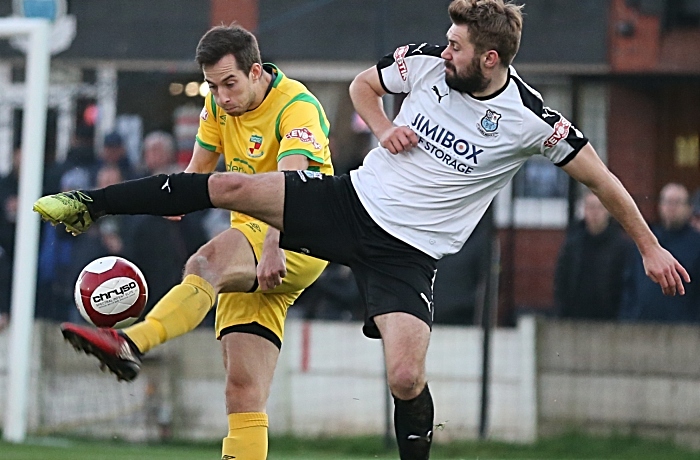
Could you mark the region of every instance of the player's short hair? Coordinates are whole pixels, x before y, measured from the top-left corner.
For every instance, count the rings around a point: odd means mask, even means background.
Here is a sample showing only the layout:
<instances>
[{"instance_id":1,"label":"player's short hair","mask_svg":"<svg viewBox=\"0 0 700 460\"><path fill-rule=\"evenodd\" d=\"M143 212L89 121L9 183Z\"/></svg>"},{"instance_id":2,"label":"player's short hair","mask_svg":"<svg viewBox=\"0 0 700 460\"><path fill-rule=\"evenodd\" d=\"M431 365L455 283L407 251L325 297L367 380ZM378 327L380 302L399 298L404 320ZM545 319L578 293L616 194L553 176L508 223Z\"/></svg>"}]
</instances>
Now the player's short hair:
<instances>
[{"instance_id":1,"label":"player's short hair","mask_svg":"<svg viewBox=\"0 0 700 460\"><path fill-rule=\"evenodd\" d=\"M207 31L200 40L197 46L195 59L200 67L216 64L220 60L225 56L230 54L234 56L239 70L244 71L247 75L254 63L262 63L259 49L256 37L249 31L235 24L227 26L216 26Z\"/></svg>"},{"instance_id":2,"label":"player's short hair","mask_svg":"<svg viewBox=\"0 0 700 460\"><path fill-rule=\"evenodd\" d=\"M492 49L497 51L504 67L510 66L519 48L522 29L522 5L518 5L502 0L453 0L449 6L448 11L453 24L467 26L471 41L477 53L482 53Z\"/></svg>"}]
</instances>

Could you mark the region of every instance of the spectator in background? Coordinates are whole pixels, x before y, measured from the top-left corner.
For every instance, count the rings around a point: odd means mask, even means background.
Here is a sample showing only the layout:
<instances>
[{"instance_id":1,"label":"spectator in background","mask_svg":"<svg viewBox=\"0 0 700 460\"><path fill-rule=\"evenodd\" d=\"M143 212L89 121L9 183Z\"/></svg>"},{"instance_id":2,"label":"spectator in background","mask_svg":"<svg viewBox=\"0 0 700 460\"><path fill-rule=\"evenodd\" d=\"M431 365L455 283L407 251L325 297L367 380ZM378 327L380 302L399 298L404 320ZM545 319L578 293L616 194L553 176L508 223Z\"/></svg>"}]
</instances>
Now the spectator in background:
<instances>
[{"instance_id":1,"label":"spectator in background","mask_svg":"<svg viewBox=\"0 0 700 460\"><path fill-rule=\"evenodd\" d=\"M93 147L94 139L94 128L80 123L76 128L71 140L71 145L67 153L64 161L47 166L45 175L44 188L52 193L59 191L61 179L66 172L74 168L84 168L90 171L95 170L96 166L95 152Z\"/></svg>"},{"instance_id":2,"label":"spectator in background","mask_svg":"<svg viewBox=\"0 0 700 460\"><path fill-rule=\"evenodd\" d=\"M0 246L0 332L9 324L9 315L11 303L11 289L12 279L11 275L12 271L11 262L6 251Z\"/></svg>"},{"instance_id":3,"label":"spectator in background","mask_svg":"<svg viewBox=\"0 0 700 460\"><path fill-rule=\"evenodd\" d=\"M176 160L176 145L173 136L163 131L155 131L150 133L144 138L143 145L143 169L144 175L169 174L182 171Z\"/></svg>"},{"instance_id":4,"label":"spectator in background","mask_svg":"<svg viewBox=\"0 0 700 460\"><path fill-rule=\"evenodd\" d=\"M594 194L587 192L582 200L583 208L583 220L570 230L560 251L555 272L554 285L555 309L559 316L567 318L605 320L615 319L619 316L623 282L623 272L631 245L616 222L611 221L609 213Z\"/></svg>"},{"instance_id":5,"label":"spectator in background","mask_svg":"<svg viewBox=\"0 0 700 460\"><path fill-rule=\"evenodd\" d=\"M691 212L690 224L696 231L700 232L700 189L697 189L694 193L691 202L692 209Z\"/></svg>"},{"instance_id":6,"label":"spectator in background","mask_svg":"<svg viewBox=\"0 0 700 460\"><path fill-rule=\"evenodd\" d=\"M161 217L143 215L135 216L107 216L111 217L130 217L130 231L125 243L125 255L141 269L149 285L149 298L143 315L147 314L159 299L175 285L180 283L182 276L182 268L189 257L208 240L202 224L203 211L185 216L178 222L165 219ZM141 169L144 175L168 174L182 170L176 162L175 142L171 135L162 131L155 131L145 137L143 143L143 164ZM227 228L230 227L230 213L227 213ZM206 323L212 324L212 315Z\"/></svg>"},{"instance_id":7,"label":"spectator in background","mask_svg":"<svg viewBox=\"0 0 700 460\"><path fill-rule=\"evenodd\" d=\"M625 272L625 284L620 319L634 321L677 322L697 322L700 318L700 291L697 280L700 279L700 234L690 226L691 210L688 191L683 185L676 183L669 183L662 188L658 205L659 223L651 227L660 244L669 250L687 270L691 279L696 281L687 285L685 296L664 297L657 292L658 288L646 277L641 258L637 252L633 252Z\"/></svg>"},{"instance_id":8,"label":"spectator in background","mask_svg":"<svg viewBox=\"0 0 700 460\"><path fill-rule=\"evenodd\" d=\"M14 249L15 231L16 226L17 214L19 172L22 152L20 147L14 149L12 159L12 169L7 175L0 178L0 246L7 255L11 264Z\"/></svg>"},{"instance_id":9,"label":"spectator in background","mask_svg":"<svg viewBox=\"0 0 700 460\"><path fill-rule=\"evenodd\" d=\"M21 156L21 148L14 148L12 159L12 168L8 174L0 178L0 331L8 325L11 297L12 271L17 211L17 202L19 172Z\"/></svg>"},{"instance_id":10,"label":"spectator in background","mask_svg":"<svg viewBox=\"0 0 700 460\"><path fill-rule=\"evenodd\" d=\"M135 170L128 158L126 149L121 135L115 131L105 136L103 146L94 176L100 168L106 165L116 165L121 171L122 177L126 180L136 178Z\"/></svg>"},{"instance_id":11,"label":"spectator in background","mask_svg":"<svg viewBox=\"0 0 700 460\"><path fill-rule=\"evenodd\" d=\"M131 216L107 216L108 218L98 226L101 243L110 255L124 254L124 243L125 235L128 231L129 223L132 218ZM96 184L96 188L116 184L124 180L120 168L115 165L108 164L103 166L97 171ZM88 260L85 265L90 261Z\"/></svg>"}]
</instances>

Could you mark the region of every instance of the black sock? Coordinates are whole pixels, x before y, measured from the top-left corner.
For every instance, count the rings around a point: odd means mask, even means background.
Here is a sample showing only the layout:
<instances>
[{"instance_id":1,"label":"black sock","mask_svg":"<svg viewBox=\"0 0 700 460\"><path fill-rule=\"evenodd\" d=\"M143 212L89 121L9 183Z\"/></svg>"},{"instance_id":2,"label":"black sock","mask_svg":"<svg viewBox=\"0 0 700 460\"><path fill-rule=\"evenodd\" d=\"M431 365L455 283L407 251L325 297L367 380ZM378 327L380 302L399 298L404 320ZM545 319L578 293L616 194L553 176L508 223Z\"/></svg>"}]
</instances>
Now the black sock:
<instances>
[{"instance_id":1,"label":"black sock","mask_svg":"<svg viewBox=\"0 0 700 460\"><path fill-rule=\"evenodd\" d=\"M425 460L429 459L430 450L433 432L434 414L434 407L432 398L427 383L422 392L415 398L407 401L399 399L394 396L395 409L394 414L395 431L401 460Z\"/></svg>"},{"instance_id":2,"label":"black sock","mask_svg":"<svg viewBox=\"0 0 700 460\"><path fill-rule=\"evenodd\" d=\"M104 188L84 192L94 201L85 203L92 217L96 219L104 215L143 214L166 216L179 215L214 207L210 201L208 189L208 179L211 174L183 173L166 175L164 174L127 181Z\"/></svg>"}]
</instances>

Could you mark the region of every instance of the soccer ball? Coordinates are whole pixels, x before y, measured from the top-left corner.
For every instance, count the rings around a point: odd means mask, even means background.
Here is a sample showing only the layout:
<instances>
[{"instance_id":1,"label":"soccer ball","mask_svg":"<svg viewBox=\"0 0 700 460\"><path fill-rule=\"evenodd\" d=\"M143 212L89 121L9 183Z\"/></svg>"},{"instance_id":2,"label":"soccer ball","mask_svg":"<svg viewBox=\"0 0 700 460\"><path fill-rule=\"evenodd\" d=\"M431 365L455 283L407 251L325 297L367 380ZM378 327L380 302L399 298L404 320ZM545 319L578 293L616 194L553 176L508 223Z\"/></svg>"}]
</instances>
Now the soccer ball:
<instances>
[{"instance_id":1,"label":"soccer ball","mask_svg":"<svg viewBox=\"0 0 700 460\"><path fill-rule=\"evenodd\" d=\"M136 265L126 259L115 256L108 256L94 260L85 267L80 274L76 283L74 294L76 305L83 318L88 322L98 327L122 328L134 323L143 311L147 300L147 285L143 275Z\"/></svg>"}]
</instances>

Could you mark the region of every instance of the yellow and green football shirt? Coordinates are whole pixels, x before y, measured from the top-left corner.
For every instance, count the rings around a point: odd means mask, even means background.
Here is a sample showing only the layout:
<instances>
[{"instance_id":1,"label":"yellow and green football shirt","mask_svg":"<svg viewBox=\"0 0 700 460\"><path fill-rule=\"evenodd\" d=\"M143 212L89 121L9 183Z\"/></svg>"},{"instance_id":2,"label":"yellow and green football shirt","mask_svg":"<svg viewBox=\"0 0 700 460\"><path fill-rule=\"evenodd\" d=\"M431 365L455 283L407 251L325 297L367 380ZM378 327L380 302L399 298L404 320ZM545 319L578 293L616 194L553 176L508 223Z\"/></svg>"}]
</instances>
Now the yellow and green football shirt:
<instances>
[{"instance_id":1,"label":"yellow and green football shirt","mask_svg":"<svg viewBox=\"0 0 700 460\"><path fill-rule=\"evenodd\" d=\"M289 155L304 155L309 159L310 165L308 169L331 175L333 171L328 139L329 122L319 102L302 83L286 77L275 65L265 63L264 68L272 73L273 78L272 87L262 103L256 108L240 116L230 116L217 106L212 95L206 96L204 108L201 113L196 141L203 148L224 155L227 171L234 171L249 174L277 171L278 160ZM232 213L232 224L254 220L248 216L238 213Z\"/></svg>"}]
</instances>

